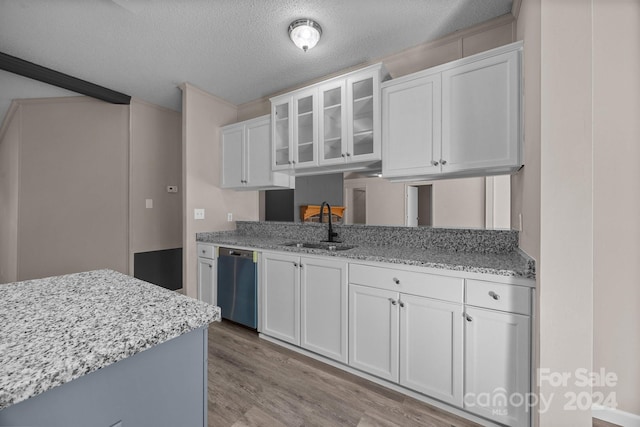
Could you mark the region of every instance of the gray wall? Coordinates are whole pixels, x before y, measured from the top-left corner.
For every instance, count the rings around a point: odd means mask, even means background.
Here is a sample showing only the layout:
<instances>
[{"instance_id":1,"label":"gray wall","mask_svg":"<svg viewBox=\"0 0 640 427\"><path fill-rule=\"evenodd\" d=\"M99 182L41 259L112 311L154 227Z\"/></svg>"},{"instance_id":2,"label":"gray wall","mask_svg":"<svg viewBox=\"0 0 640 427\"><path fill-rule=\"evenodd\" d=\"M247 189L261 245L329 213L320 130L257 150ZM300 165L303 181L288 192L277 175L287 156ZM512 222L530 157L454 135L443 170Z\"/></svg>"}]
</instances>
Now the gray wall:
<instances>
[{"instance_id":1,"label":"gray wall","mask_svg":"<svg viewBox=\"0 0 640 427\"><path fill-rule=\"evenodd\" d=\"M343 206L343 173L332 174L306 177L296 177L296 186L294 194L294 221L300 222L300 206L305 205L319 205L324 201L328 202L331 206Z\"/></svg>"}]
</instances>

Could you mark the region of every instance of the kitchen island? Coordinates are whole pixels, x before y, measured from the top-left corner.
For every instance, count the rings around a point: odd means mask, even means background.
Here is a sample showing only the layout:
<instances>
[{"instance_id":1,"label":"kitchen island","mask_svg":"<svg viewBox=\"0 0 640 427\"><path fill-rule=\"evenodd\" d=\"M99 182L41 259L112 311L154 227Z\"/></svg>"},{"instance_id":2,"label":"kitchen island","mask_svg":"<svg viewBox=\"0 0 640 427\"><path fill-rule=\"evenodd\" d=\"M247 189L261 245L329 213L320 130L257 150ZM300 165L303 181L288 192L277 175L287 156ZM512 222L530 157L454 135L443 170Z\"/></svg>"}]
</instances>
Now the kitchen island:
<instances>
[{"instance_id":1,"label":"kitchen island","mask_svg":"<svg viewBox=\"0 0 640 427\"><path fill-rule=\"evenodd\" d=\"M0 285L0 426L17 425L78 426L165 425L206 426L206 398L207 328L209 323L221 319L218 308L111 270L98 270L81 273Z\"/></svg>"}]
</instances>

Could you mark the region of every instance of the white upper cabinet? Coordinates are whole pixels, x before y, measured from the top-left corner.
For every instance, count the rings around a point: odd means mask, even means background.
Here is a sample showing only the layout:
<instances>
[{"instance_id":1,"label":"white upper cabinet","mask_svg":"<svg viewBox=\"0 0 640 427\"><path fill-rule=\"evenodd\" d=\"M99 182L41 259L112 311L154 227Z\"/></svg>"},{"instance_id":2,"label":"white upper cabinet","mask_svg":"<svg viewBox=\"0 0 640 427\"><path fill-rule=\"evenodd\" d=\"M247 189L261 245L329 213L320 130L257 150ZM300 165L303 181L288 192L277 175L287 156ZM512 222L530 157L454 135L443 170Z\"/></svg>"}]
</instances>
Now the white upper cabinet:
<instances>
[{"instance_id":1,"label":"white upper cabinet","mask_svg":"<svg viewBox=\"0 0 640 427\"><path fill-rule=\"evenodd\" d=\"M470 170L491 170L495 168L519 167L520 153L520 102L521 98L520 85L520 50L504 53L450 69L442 73L442 172L452 172Z\"/></svg>"},{"instance_id":2,"label":"white upper cabinet","mask_svg":"<svg viewBox=\"0 0 640 427\"><path fill-rule=\"evenodd\" d=\"M390 81L382 85L383 133L383 177L397 180L406 179L434 179L467 176L480 176L511 173L522 167L522 101L521 64L522 43L518 42Z\"/></svg>"},{"instance_id":3,"label":"white upper cabinet","mask_svg":"<svg viewBox=\"0 0 640 427\"><path fill-rule=\"evenodd\" d=\"M301 168L317 166L318 162L317 157L318 124L317 115L317 88L313 88L297 92L293 97L293 109L294 113L293 130L293 144L290 144L294 168Z\"/></svg>"},{"instance_id":4,"label":"white upper cabinet","mask_svg":"<svg viewBox=\"0 0 640 427\"><path fill-rule=\"evenodd\" d=\"M438 72L384 87L382 91L383 115L383 176L388 177L412 175L422 175L440 173L441 143L441 76Z\"/></svg>"},{"instance_id":5,"label":"white upper cabinet","mask_svg":"<svg viewBox=\"0 0 640 427\"><path fill-rule=\"evenodd\" d=\"M343 79L326 84L319 87L319 103L320 107L319 124L320 133L319 136L320 143L319 148L319 163L322 165L329 165L342 164L346 162L347 142L347 109L345 104L346 94L346 83Z\"/></svg>"},{"instance_id":6,"label":"white upper cabinet","mask_svg":"<svg viewBox=\"0 0 640 427\"><path fill-rule=\"evenodd\" d=\"M258 189L294 188L294 178L286 174L271 172L271 120L269 115L227 126L222 129L221 154L221 188L228 188L252 190Z\"/></svg>"},{"instance_id":7,"label":"white upper cabinet","mask_svg":"<svg viewBox=\"0 0 640 427\"><path fill-rule=\"evenodd\" d=\"M324 172L365 169L381 160L380 82L387 75L382 64L378 64L286 94L272 98L272 118L275 125L273 131L273 170L283 170L300 175Z\"/></svg>"},{"instance_id":8,"label":"white upper cabinet","mask_svg":"<svg viewBox=\"0 0 640 427\"><path fill-rule=\"evenodd\" d=\"M277 98L277 101L272 100L272 109L271 113L272 125L272 168L274 171L279 170L286 170L291 168L293 160L290 144L293 139L292 100L291 96Z\"/></svg>"},{"instance_id":9,"label":"white upper cabinet","mask_svg":"<svg viewBox=\"0 0 640 427\"><path fill-rule=\"evenodd\" d=\"M347 98L349 102L348 115L348 142L346 156L348 161L381 160L381 141L380 134L381 130L380 113L380 72L374 69L368 69L364 71L352 74L347 80Z\"/></svg>"}]
</instances>

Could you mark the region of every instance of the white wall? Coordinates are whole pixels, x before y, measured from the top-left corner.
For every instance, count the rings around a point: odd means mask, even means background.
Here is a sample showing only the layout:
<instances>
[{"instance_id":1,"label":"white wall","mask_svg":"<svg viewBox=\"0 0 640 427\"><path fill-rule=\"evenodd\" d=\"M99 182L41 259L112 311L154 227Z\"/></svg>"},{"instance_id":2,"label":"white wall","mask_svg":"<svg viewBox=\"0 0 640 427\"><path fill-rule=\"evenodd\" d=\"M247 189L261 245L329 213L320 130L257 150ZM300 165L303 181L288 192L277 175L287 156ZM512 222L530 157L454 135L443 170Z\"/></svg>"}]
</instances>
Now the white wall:
<instances>
[{"instance_id":1,"label":"white wall","mask_svg":"<svg viewBox=\"0 0 640 427\"><path fill-rule=\"evenodd\" d=\"M617 387L598 389L607 394L612 391L616 393L619 409L640 416L640 322L637 316L640 311L640 90L640 2L636 0L595 0L593 4L593 102L594 176L593 200L594 244L593 264L594 272L594 348L593 368L598 371L602 366L609 372L617 373Z\"/></svg>"},{"instance_id":2,"label":"white wall","mask_svg":"<svg viewBox=\"0 0 640 427\"><path fill-rule=\"evenodd\" d=\"M20 118L20 109L17 103L12 103L0 133L0 284L17 281L17 246L18 238L17 234L18 226L18 193Z\"/></svg>"},{"instance_id":3,"label":"white wall","mask_svg":"<svg viewBox=\"0 0 640 427\"><path fill-rule=\"evenodd\" d=\"M137 99L132 99L131 106L130 167L130 203L131 207L130 232L130 244L131 258L134 253L169 249L182 247L182 172L182 153L181 114ZM168 193L166 188L169 184L178 186L179 193ZM151 199L153 207L148 210L145 203L146 199Z\"/></svg>"},{"instance_id":4,"label":"white wall","mask_svg":"<svg viewBox=\"0 0 640 427\"><path fill-rule=\"evenodd\" d=\"M187 83L180 86L183 92L182 107L183 134L182 138L183 208L184 215L183 228L183 288L188 296L197 297L197 275L196 232L203 232L235 229L235 222L227 222L227 213L232 213L235 220L259 220L258 192L253 191L245 192L219 189L220 175L220 127L237 121L237 111L236 107ZM205 220L194 220L194 208L205 208Z\"/></svg>"}]
</instances>

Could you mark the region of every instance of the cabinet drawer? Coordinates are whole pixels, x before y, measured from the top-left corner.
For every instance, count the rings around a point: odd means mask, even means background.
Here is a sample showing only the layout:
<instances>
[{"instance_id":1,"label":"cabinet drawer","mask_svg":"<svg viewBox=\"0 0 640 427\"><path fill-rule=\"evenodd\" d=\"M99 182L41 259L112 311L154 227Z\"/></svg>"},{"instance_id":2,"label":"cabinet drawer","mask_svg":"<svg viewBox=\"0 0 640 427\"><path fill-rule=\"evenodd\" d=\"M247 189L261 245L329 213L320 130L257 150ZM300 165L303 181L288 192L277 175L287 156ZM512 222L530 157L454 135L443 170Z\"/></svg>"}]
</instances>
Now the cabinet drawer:
<instances>
[{"instance_id":1,"label":"cabinet drawer","mask_svg":"<svg viewBox=\"0 0 640 427\"><path fill-rule=\"evenodd\" d=\"M531 306L530 299L530 289L526 287L474 280L467 279L466 284L466 304L491 309L529 315Z\"/></svg>"},{"instance_id":2,"label":"cabinet drawer","mask_svg":"<svg viewBox=\"0 0 640 427\"><path fill-rule=\"evenodd\" d=\"M214 259L214 246L209 244L199 244L201 243L197 244L197 249L198 257L212 259Z\"/></svg>"},{"instance_id":3,"label":"cabinet drawer","mask_svg":"<svg viewBox=\"0 0 640 427\"><path fill-rule=\"evenodd\" d=\"M350 264L349 271L349 281L350 283L373 287L437 299L455 302L463 302L464 279L456 278L412 271L408 270L362 265L358 264Z\"/></svg>"}]
</instances>

